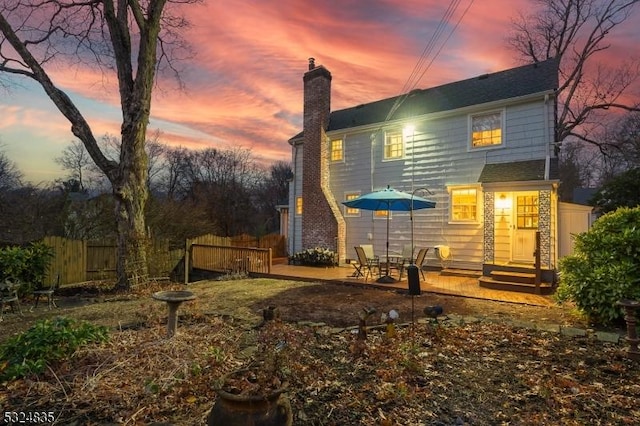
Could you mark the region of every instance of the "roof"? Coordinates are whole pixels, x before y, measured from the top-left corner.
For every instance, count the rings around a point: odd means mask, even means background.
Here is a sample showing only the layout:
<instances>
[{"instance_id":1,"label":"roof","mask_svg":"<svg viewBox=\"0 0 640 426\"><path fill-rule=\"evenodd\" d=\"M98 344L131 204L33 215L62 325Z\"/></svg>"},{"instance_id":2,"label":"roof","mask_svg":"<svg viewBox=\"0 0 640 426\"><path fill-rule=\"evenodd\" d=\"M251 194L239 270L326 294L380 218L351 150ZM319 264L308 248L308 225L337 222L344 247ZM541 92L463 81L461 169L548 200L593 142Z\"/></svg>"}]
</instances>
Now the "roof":
<instances>
[{"instance_id":1,"label":"roof","mask_svg":"<svg viewBox=\"0 0 640 426\"><path fill-rule=\"evenodd\" d=\"M598 192L600 188L579 187L581 188L574 188L572 194L572 202L578 204L586 205L590 205L590 202L593 198Z\"/></svg>"},{"instance_id":2,"label":"roof","mask_svg":"<svg viewBox=\"0 0 640 426\"><path fill-rule=\"evenodd\" d=\"M407 94L332 112L327 131L332 131L379 123L387 121L413 117L431 113L446 111L496 101L510 99L538 93L549 93L558 88L558 60L553 58L547 60L481 76L426 89L413 90ZM387 117L396 102L405 98L391 117ZM291 140L301 137L301 132Z\"/></svg>"},{"instance_id":3,"label":"roof","mask_svg":"<svg viewBox=\"0 0 640 426\"><path fill-rule=\"evenodd\" d=\"M546 159L540 159L536 160L531 160L505 163L485 164L477 182L486 183L504 182L527 181L538 181L545 180L545 175ZM558 179L558 163L557 158L551 158L549 166L549 179L552 180Z\"/></svg>"}]
</instances>

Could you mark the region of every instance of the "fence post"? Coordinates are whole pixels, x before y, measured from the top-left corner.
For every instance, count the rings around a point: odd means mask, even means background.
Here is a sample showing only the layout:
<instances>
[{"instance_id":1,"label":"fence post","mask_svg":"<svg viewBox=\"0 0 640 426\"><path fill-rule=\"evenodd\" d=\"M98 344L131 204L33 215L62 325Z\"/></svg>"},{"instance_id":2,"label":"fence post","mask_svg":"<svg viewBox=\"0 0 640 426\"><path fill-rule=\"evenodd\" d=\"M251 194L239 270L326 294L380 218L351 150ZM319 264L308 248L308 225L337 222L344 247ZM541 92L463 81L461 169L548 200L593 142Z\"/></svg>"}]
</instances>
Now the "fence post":
<instances>
[{"instance_id":1,"label":"fence post","mask_svg":"<svg viewBox=\"0 0 640 426\"><path fill-rule=\"evenodd\" d=\"M271 247L269 247L268 252L268 258L267 273L271 274L271 268L272 264L273 254L272 256L273 251Z\"/></svg>"},{"instance_id":2,"label":"fence post","mask_svg":"<svg viewBox=\"0 0 640 426\"><path fill-rule=\"evenodd\" d=\"M188 284L189 283L189 279L190 259L191 241L190 239L186 239L185 245L184 266L184 284Z\"/></svg>"}]
</instances>

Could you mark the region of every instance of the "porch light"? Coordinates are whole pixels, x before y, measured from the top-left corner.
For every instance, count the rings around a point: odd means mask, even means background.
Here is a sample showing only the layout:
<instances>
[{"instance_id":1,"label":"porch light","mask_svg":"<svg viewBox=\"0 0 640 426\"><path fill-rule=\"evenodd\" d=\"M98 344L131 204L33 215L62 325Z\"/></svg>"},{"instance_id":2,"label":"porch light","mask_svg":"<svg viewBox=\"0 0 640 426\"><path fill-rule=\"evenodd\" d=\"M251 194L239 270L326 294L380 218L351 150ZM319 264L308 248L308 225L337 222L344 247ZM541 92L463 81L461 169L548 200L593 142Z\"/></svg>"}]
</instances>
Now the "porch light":
<instances>
[{"instance_id":1,"label":"porch light","mask_svg":"<svg viewBox=\"0 0 640 426\"><path fill-rule=\"evenodd\" d=\"M511 199L506 196L507 195L503 193L502 192L496 200L495 205L496 209L501 209L503 214L505 209L510 209L511 207Z\"/></svg>"}]
</instances>

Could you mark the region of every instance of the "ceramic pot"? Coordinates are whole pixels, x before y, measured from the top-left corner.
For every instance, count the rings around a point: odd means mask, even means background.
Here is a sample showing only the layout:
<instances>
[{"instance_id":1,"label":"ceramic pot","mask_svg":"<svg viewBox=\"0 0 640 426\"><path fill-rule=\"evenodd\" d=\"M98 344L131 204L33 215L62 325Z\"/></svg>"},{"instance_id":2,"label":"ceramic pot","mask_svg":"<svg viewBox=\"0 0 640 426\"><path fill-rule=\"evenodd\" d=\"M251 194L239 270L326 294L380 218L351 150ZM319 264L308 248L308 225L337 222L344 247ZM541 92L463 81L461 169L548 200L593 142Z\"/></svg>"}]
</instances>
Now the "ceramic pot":
<instances>
[{"instance_id":1,"label":"ceramic pot","mask_svg":"<svg viewBox=\"0 0 640 426\"><path fill-rule=\"evenodd\" d=\"M221 389L217 389L218 397L207 419L207 426L291 426L293 422L292 409L286 391L287 385L285 384L280 388L272 391L266 395L243 395L233 394Z\"/></svg>"}]
</instances>

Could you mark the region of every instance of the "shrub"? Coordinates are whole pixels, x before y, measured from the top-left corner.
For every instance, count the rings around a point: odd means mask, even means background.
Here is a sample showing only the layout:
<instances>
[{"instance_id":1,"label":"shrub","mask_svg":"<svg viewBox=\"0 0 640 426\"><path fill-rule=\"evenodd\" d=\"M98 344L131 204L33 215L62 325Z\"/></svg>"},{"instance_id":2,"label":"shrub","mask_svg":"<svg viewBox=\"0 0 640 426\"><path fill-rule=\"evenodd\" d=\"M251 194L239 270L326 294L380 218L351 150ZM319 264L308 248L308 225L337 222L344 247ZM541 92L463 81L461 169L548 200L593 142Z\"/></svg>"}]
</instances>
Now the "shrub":
<instances>
[{"instance_id":1,"label":"shrub","mask_svg":"<svg viewBox=\"0 0 640 426\"><path fill-rule=\"evenodd\" d=\"M42 285L48 269L54 254L53 249L42 242L32 242L26 247L19 247L17 246L0 249L0 280L8 279L17 280L23 283L23 287L20 292L28 292L32 290L32 287L38 287Z\"/></svg>"},{"instance_id":2,"label":"shrub","mask_svg":"<svg viewBox=\"0 0 640 426\"><path fill-rule=\"evenodd\" d=\"M79 321L64 317L60 317L53 320L43 320L38 322L26 331L10 338L0 345L0 380L11 380L27 376L31 374L37 375L43 372L50 362L61 360L70 356L80 347L91 342L99 342L106 341L108 337L107 327L95 325L85 321Z\"/></svg>"},{"instance_id":3,"label":"shrub","mask_svg":"<svg viewBox=\"0 0 640 426\"><path fill-rule=\"evenodd\" d=\"M560 280L556 295L558 302L573 301L578 309L592 320L601 323L609 323L622 318L622 309L615 304L621 299L629 299L640 300L640 207L632 208L625 207L604 215L595 222L589 231L576 236L574 254L561 259L559 264Z\"/></svg>"},{"instance_id":4,"label":"shrub","mask_svg":"<svg viewBox=\"0 0 640 426\"><path fill-rule=\"evenodd\" d=\"M308 266L337 266L337 254L328 249L317 247L316 248L308 249L298 252L289 257L289 261L298 264Z\"/></svg>"}]
</instances>

